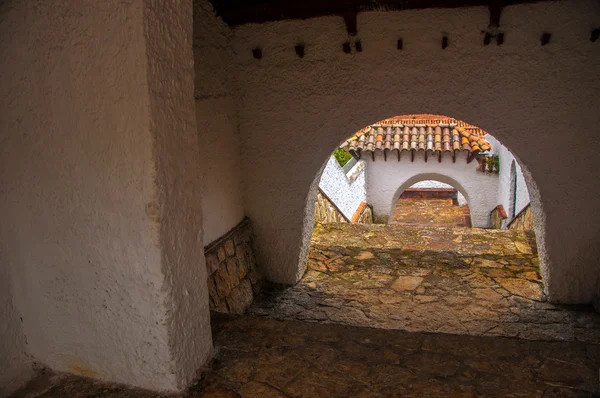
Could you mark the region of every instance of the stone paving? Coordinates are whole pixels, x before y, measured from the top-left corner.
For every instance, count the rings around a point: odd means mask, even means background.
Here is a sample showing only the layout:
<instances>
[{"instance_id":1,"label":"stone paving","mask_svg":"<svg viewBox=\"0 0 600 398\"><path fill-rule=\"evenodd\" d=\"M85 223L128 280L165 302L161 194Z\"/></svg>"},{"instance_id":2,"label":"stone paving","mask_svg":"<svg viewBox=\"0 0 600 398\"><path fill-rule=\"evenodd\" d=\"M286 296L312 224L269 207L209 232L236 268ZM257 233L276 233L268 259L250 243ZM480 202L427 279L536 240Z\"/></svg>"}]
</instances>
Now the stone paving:
<instances>
[{"instance_id":1,"label":"stone paving","mask_svg":"<svg viewBox=\"0 0 600 398\"><path fill-rule=\"evenodd\" d=\"M316 227L313 235L307 271L302 280L294 287L273 286L256 299L249 311L252 315L279 319L331 323L399 330L489 336L517 337L532 340L552 340L600 342L600 315L590 307L552 305L546 301L540 274L534 236L531 232L447 227L423 227L341 224L324 224Z\"/></svg>"},{"instance_id":2,"label":"stone paving","mask_svg":"<svg viewBox=\"0 0 600 398\"><path fill-rule=\"evenodd\" d=\"M212 321L215 358L197 382L187 392L172 396L212 398L315 397L498 397L598 397L598 369L600 365L600 345L579 342L553 342L493 337L416 333L333 324L325 324L228 315L214 315ZM41 376L37 383L37 397L152 397L160 395L147 391L100 383L77 377Z\"/></svg>"},{"instance_id":3,"label":"stone paving","mask_svg":"<svg viewBox=\"0 0 600 398\"><path fill-rule=\"evenodd\" d=\"M313 235L308 269L302 280L294 287L271 286L250 308L248 315L240 316L213 313L212 322L215 357L186 392L171 395L100 382L80 377L48 373L42 374L13 397L200 397L204 398L323 397L600 397L600 316L588 307L565 307L546 302L540 277L534 235L522 231L488 230L454 227L422 227L342 224L318 225Z\"/></svg>"},{"instance_id":4,"label":"stone paving","mask_svg":"<svg viewBox=\"0 0 600 398\"><path fill-rule=\"evenodd\" d=\"M400 198L394 207L390 221L390 224L395 225L436 226L460 226L471 227L470 214L469 206L459 206L455 204L452 199L428 199Z\"/></svg>"}]
</instances>

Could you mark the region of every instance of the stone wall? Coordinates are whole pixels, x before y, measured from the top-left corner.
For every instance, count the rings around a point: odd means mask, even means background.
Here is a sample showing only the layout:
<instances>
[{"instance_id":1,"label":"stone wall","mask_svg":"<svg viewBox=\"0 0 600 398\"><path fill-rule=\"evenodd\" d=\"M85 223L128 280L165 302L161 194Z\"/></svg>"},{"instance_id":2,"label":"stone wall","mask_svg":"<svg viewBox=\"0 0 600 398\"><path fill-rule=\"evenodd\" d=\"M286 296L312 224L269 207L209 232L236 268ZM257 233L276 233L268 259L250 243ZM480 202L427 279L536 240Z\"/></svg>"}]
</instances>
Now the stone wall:
<instances>
[{"instance_id":1,"label":"stone wall","mask_svg":"<svg viewBox=\"0 0 600 398\"><path fill-rule=\"evenodd\" d=\"M319 189L316 196L315 208L314 221L316 223L345 223L350 222L328 197Z\"/></svg>"},{"instance_id":2,"label":"stone wall","mask_svg":"<svg viewBox=\"0 0 600 398\"><path fill-rule=\"evenodd\" d=\"M249 218L245 219L223 236L215 241L205 248L206 264L208 276L208 286L210 301L210 309L217 312L230 313L243 313L252 302L255 294L259 291L261 278L257 269L253 246L253 234Z\"/></svg>"},{"instance_id":3,"label":"stone wall","mask_svg":"<svg viewBox=\"0 0 600 398\"><path fill-rule=\"evenodd\" d=\"M493 229L502 229L503 223L507 216L503 206L499 205L494 208L490 214L490 227Z\"/></svg>"},{"instance_id":4,"label":"stone wall","mask_svg":"<svg viewBox=\"0 0 600 398\"><path fill-rule=\"evenodd\" d=\"M534 226L533 219L530 206L529 205L519 213L509 224L508 228L514 230L534 230Z\"/></svg>"},{"instance_id":5,"label":"stone wall","mask_svg":"<svg viewBox=\"0 0 600 398\"><path fill-rule=\"evenodd\" d=\"M366 202L362 202L353 217L351 221L352 223L369 224L373 224L373 213L371 208Z\"/></svg>"}]
</instances>

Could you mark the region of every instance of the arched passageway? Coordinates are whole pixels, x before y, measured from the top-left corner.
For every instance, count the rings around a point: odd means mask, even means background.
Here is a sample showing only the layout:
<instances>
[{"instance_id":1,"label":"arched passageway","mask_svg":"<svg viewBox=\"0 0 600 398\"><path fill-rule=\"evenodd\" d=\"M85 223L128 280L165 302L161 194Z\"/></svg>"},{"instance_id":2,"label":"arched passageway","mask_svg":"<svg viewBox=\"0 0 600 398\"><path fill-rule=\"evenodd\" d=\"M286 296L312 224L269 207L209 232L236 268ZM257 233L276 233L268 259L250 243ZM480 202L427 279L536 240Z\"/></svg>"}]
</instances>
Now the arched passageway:
<instances>
[{"instance_id":1,"label":"arched passageway","mask_svg":"<svg viewBox=\"0 0 600 398\"><path fill-rule=\"evenodd\" d=\"M502 17L511 25L511 51L505 46L481 46L481 32L488 22L482 9L451 11L435 15L436 25L453 30L452 45L443 52L439 46L439 32L422 27L430 25L432 13L364 13L360 33L365 52L348 55L341 52L339 29L324 19L304 22L303 29L322 29L325 33L312 37L312 48L320 48L300 63L283 45L296 40L298 30L293 22L274 25L267 35L261 25L240 27L237 33L261 40L263 47L281 49L260 63L249 57L249 41L236 42L245 73L238 75L240 102L239 129L243 138L245 210L254 223L257 242L258 260L270 280L290 284L296 283L304 271L312 220L303 216L314 213L312 202L318 183L315 179L332 150L351 134L373 122L399 113L408 114L426 111L467 121L490 132L513 152L522 166L530 189L536 232L546 287L551 300L568 303L589 303L600 288L600 271L597 266L600 215L594 203L600 184L586 162L574 160L599 147L594 126L600 125L597 90L599 79L595 66L599 59L588 38L598 4L585 2L576 7L554 3L552 18L545 12L520 13L515 11ZM541 48L537 36L547 26L554 26L562 41ZM405 43L419 43L420 51L394 51L399 26ZM576 131L579 137L565 146L564 133ZM477 21L481 29L466 28L465 18ZM556 66L552 69L545 68L550 63Z\"/></svg>"},{"instance_id":2,"label":"arched passageway","mask_svg":"<svg viewBox=\"0 0 600 398\"><path fill-rule=\"evenodd\" d=\"M433 180L423 180L411 185L400 194L397 201L393 204L388 224L397 225L447 226L471 227L472 225L468 202L463 194L452 185Z\"/></svg>"}]
</instances>

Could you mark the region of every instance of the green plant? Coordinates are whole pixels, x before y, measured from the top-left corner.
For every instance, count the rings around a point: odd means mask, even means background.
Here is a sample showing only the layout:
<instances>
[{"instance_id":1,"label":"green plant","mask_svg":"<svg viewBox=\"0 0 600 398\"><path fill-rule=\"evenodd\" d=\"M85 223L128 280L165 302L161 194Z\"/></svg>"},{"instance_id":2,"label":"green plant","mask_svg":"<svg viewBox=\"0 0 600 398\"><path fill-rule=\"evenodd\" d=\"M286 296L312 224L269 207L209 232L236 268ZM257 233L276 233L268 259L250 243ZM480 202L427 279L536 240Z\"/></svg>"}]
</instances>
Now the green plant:
<instances>
[{"instance_id":1,"label":"green plant","mask_svg":"<svg viewBox=\"0 0 600 398\"><path fill-rule=\"evenodd\" d=\"M340 148L336 149L333 155L341 166L343 167L352 157L352 155L348 152L342 149L343 148Z\"/></svg>"}]
</instances>

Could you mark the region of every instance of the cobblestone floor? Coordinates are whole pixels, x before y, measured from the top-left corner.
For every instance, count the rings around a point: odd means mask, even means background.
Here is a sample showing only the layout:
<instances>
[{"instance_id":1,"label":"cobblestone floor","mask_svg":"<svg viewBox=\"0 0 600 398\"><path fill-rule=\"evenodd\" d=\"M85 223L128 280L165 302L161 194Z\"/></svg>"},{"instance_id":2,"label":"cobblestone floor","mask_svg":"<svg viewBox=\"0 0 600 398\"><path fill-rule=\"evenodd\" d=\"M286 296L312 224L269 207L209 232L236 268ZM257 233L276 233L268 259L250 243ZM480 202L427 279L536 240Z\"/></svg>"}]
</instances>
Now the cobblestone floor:
<instances>
[{"instance_id":1,"label":"cobblestone floor","mask_svg":"<svg viewBox=\"0 0 600 398\"><path fill-rule=\"evenodd\" d=\"M399 225L397 224L423 226L458 226L471 227L470 214L469 206L462 206L454 205L452 199L421 199L407 198L405 199L399 199L394 207L390 221L390 224Z\"/></svg>"},{"instance_id":2,"label":"cobblestone floor","mask_svg":"<svg viewBox=\"0 0 600 398\"><path fill-rule=\"evenodd\" d=\"M247 315L239 317L213 314L212 324L215 358L188 391L172 397L234 398L291 397L300 398L323 397L600 397L600 316L587 307L564 307L547 303L542 289L534 237L524 232L448 227L421 227L342 224L318 226L313 236L308 270L301 282L290 288L273 287L255 302ZM72 376L42 374L14 397L159 397L156 393Z\"/></svg>"},{"instance_id":3,"label":"cobblestone floor","mask_svg":"<svg viewBox=\"0 0 600 398\"><path fill-rule=\"evenodd\" d=\"M416 333L333 324L323 324L295 321L279 321L263 318L218 315L212 321L215 358L198 382L180 396L209 398L326 397L529 397L537 398L562 397L598 397L598 369L600 365L600 346L581 342L553 342L493 337ZM155 397L156 393L100 383L77 377L50 378L42 376L38 383L38 397Z\"/></svg>"},{"instance_id":4,"label":"cobblestone floor","mask_svg":"<svg viewBox=\"0 0 600 398\"><path fill-rule=\"evenodd\" d=\"M332 323L388 329L473 335L519 337L524 339L600 342L600 315L590 307L560 306L546 302L540 275L534 235L517 231L443 227L421 227L345 224L326 224L317 227L313 235L307 271L302 280L294 287L273 287L255 300L249 314L279 319Z\"/></svg>"}]
</instances>

